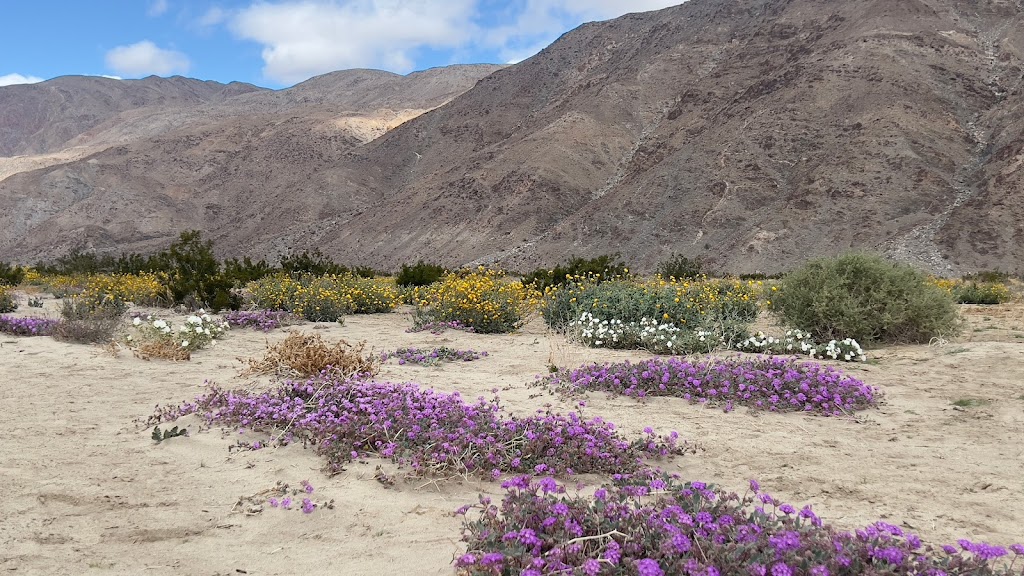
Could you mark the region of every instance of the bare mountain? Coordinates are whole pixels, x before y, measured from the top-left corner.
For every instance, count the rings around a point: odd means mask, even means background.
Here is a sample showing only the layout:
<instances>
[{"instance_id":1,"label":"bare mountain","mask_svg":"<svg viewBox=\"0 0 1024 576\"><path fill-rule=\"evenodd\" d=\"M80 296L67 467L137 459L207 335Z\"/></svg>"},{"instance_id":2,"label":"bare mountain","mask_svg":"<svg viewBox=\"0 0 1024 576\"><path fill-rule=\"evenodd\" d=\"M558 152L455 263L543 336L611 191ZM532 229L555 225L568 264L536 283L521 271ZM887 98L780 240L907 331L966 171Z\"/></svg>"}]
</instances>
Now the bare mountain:
<instances>
[{"instance_id":1,"label":"bare mountain","mask_svg":"<svg viewBox=\"0 0 1024 576\"><path fill-rule=\"evenodd\" d=\"M281 91L257 90L200 102L148 105L142 97L131 96L140 105L107 117L65 141L66 149L45 154L0 159L0 251L9 259L41 259L81 246L103 250L148 250L164 245L182 229L200 228L242 244L300 221L312 221L337 210L339 199L326 192L334 186L332 171L347 151L368 142L405 121L449 101L501 66L479 65L434 69L403 76L381 71L351 70L330 73ZM63 78L50 81L62 86L80 79L87 86L120 81L89 78ZM147 94L151 78L127 86Z\"/></svg>"},{"instance_id":2,"label":"bare mountain","mask_svg":"<svg viewBox=\"0 0 1024 576\"><path fill-rule=\"evenodd\" d=\"M180 77L162 78L153 76L140 80L121 80L90 76L66 76L40 83L8 86L0 90L0 156L52 153L67 147L76 138L119 115L132 110L177 108L224 101L232 96L264 90L251 85L235 82L226 85L210 81L203 81Z\"/></svg>"},{"instance_id":3,"label":"bare mountain","mask_svg":"<svg viewBox=\"0 0 1024 576\"><path fill-rule=\"evenodd\" d=\"M732 271L778 270L811 257L857 247L878 249L939 272L998 267L1024 273L1024 89L1024 6L1020 0L692 0L678 7L581 26L529 60L491 74L446 105L416 117L370 141L382 128L350 141L330 129L329 115L258 116L168 133L60 166L18 174L0 183L0 229L16 229L0 239L0 249L25 260L87 240L98 249L142 249L182 228L201 227L228 253L266 255L315 245L347 261L385 267L422 256L449 264L493 262L520 269L552 263L571 253L617 252L647 268L674 251L703 256ZM262 97L252 92L235 97L239 101Z\"/></svg>"}]
</instances>

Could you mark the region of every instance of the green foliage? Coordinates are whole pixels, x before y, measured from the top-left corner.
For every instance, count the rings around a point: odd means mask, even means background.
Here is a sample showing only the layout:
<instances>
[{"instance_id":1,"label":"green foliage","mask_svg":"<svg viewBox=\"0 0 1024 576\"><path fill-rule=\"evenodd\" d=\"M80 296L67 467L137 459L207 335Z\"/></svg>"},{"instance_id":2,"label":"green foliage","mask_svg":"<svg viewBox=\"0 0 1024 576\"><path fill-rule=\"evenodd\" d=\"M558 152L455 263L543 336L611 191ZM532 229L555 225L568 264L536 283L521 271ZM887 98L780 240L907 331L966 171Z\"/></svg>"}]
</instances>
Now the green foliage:
<instances>
[{"instance_id":1,"label":"green foliage","mask_svg":"<svg viewBox=\"0 0 1024 576\"><path fill-rule=\"evenodd\" d=\"M988 283L1004 283L1010 280L1012 277L1010 273L997 269L993 270L985 270L970 274L964 275L963 278L966 281L970 281Z\"/></svg>"},{"instance_id":2,"label":"green foliage","mask_svg":"<svg viewBox=\"0 0 1024 576\"><path fill-rule=\"evenodd\" d=\"M952 291L954 297L958 303L967 304L978 304L991 305L1004 303L1011 300L1012 296L1009 290L1005 284L996 282L981 282L971 281L960 283L955 286Z\"/></svg>"},{"instance_id":3,"label":"green foliage","mask_svg":"<svg viewBox=\"0 0 1024 576\"><path fill-rule=\"evenodd\" d=\"M15 311L17 309L18 305L10 289L0 283L0 313L6 313Z\"/></svg>"},{"instance_id":4,"label":"green foliage","mask_svg":"<svg viewBox=\"0 0 1024 576\"><path fill-rule=\"evenodd\" d=\"M658 265L657 271L660 276L667 279L674 278L680 280L697 278L707 273L707 268L706 263L701 257L691 258L681 254L673 254L672 256Z\"/></svg>"},{"instance_id":5,"label":"green foliage","mask_svg":"<svg viewBox=\"0 0 1024 576\"><path fill-rule=\"evenodd\" d=\"M352 274L357 277L368 279L371 279L383 276L388 276L388 273L385 273L368 266L357 266L352 269Z\"/></svg>"},{"instance_id":6,"label":"green foliage","mask_svg":"<svg viewBox=\"0 0 1024 576\"><path fill-rule=\"evenodd\" d=\"M187 436L187 429L183 428L180 429L176 426L168 430L161 431L158 425L153 430L151 437L157 444L169 439L182 436Z\"/></svg>"},{"instance_id":7,"label":"green foliage","mask_svg":"<svg viewBox=\"0 0 1024 576\"><path fill-rule=\"evenodd\" d=\"M37 263L34 268L43 274L61 274L65 275L84 274L93 274L113 271L117 261L111 256L100 256L94 253L83 252L80 248L75 248L68 254L60 257L51 263Z\"/></svg>"},{"instance_id":8,"label":"green foliage","mask_svg":"<svg viewBox=\"0 0 1024 576\"><path fill-rule=\"evenodd\" d=\"M200 231L188 231L181 234L178 240L171 244L168 250L157 256L165 264L168 277L168 286L175 303L208 308L214 311L227 308L238 309L241 303L241 298L232 293L232 280L220 272L220 265L213 253L213 241L204 241Z\"/></svg>"},{"instance_id":9,"label":"green foliage","mask_svg":"<svg viewBox=\"0 0 1024 576\"><path fill-rule=\"evenodd\" d=\"M819 341L839 340L852 338L865 345L884 343L923 343L935 337L953 334L960 328L956 305L949 293L928 280L925 274L908 266L887 261L880 256L853 253L838 257L814 260L783 277L771 301L771 308L785 324L809 332Z\"/></svg>"},{"instance_id":10,"label":"green foliage","mask_svg":"<svg viewBox=\"0 0 1024 576\"><path fill-rule=\"evenodd\" d=\"M588 277L601 281L617 277L625 277L628 273L628 269L620 259L620 254L603 255L588 259L576 256L571 258L566 265L559 265L551 269L537 269L522 278L523 285L530 286L539 291L543 291L550 287L563 285L577 277Z\"/></svg>"},{"instance_id":11,"label":"green foliage","mask_svg":"<svg viewBox=\"0 0 1024 576\"><path fill-rule=\"evenodd\" d=\"M223 262L223 275L230 280L235 288L239 288L243 287L250 282L272 275L276 272L275 268L263 260L253 262L247 255L240 260L236 258L232 258L228 259Z\"/></svg>"},{"instance_id":12,"label":"green foliage","mask_svg":"<svg viewBox=\"0 0 1024 576\"><path fill-rule=\"evenodd\" d=\"M397 285L404 288L429 285L440 280L445 273L445 269L439 265L427 263L420 259L415 265L409 265L403 264L396 278Z\"/></svg>"},{"instance_id":13,"label":"green foliage","mask_svg":"<svg viewBox=\"0 0 1024 576\"><path fill-rule=\"evenodd\" d=\"M24 281L25 275L25 271L22 267L15 265L11 265L4 262L0 262L0 285L18 286Z\"/></svg>"},{"instance_id":14,"label":"green foliage","mask_svg":"<svg viewBox=\"0 0 1024 576\"><path fill-rule=\"evenodd\" d=\"M714 334L727 342L733 342L746 337L750 323L757 317L758 309L756 290L752 284L729 280L712 280L690 283L641 283L624 280L614 280L598 283L584 279L571 281L560 288L548 290L544 298L542 314L547 324L556 330L579 329L584 324L608 322L640 328L647 326L664 331L678 329L688 333L677 337L684 339L703 331Z\"/></svg>"},{"instance_id":15,"label":"green foliage","mask_svg":"<svg viewBox=\"0 0 1024 576\"><path fill-rule=\"evenodd\" d=\"M481 268L474 271L446 274L440 281L425 287L415 288L414 300L420 311L419 318L428 323L449 323L471 328L478 333L509 333L519 329L525 321L535 304L537 293L521 283L507 280L502 271Z\"/></svg>"},{"instance_id":16,"label":"green foliage","mask_svg":"<svg viewBox=\"0 0 1024 576\"><path fill-rule=\"evenodd\" d=\"M284 256L280 261L280 268L289 275L309 275L314 276L337 275L343 275L351 272L347 267L336 263L318 249L311 251L305 251L300 254Z\"/></svg>"}]
</instances>

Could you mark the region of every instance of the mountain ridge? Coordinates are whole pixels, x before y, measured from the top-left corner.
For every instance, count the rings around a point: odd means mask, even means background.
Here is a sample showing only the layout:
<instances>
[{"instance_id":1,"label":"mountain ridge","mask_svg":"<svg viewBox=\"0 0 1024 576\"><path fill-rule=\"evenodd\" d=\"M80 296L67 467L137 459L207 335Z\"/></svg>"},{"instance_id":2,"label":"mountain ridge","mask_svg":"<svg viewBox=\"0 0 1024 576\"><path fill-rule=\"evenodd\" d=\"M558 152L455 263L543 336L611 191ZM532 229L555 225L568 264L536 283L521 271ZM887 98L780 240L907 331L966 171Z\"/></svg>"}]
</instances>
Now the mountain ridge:
<instances>
[{"instance_id":1,"label":"mountain ridge","mask_svg":"<svg viewBox=\"0 0 1024 576\"><path fill-rule=\"evenodd\" d=\"M449 265L492 263L520 270L557 263L569 254L619 253L644 270L676 251L736 272L782 270L813 257L854 249L877 250L941 274L996 268L1024 273L1024 170L1024 91L1024 8L1018 0L852 0L843 4L818 0L692 0L681 6L580 26L529 60L482 74L458 94L437 90L446 102L423 113L400 115L395 107L355 138L330 132L331 113L304 111L305 116L234 122L232 130L187 127L72 162L60 171L22 173L0 182L0 202L13 190L118 188L119 196L147 206L146 188L163 190L158 212L171 223L159 231L134 230L111 204L73 201L46 218L46 231L24 227L19 237L0 238L0 248L22 258L34 258L84 237L98 250L145 249L179 229L203 228L225 253L271 257L314 245L343 261L385 268L424 257ZM203 147L224 149L228 158L207 172ZM144 171L125 169L140 158L149 160ZM86 207L104 213L104 218L85 218ZM161 159L182 164L182 169L165 168ZM190 201L175 209L176 196ZM257 92L235 98L259 99Z\"/></svg>"}]
</instances>

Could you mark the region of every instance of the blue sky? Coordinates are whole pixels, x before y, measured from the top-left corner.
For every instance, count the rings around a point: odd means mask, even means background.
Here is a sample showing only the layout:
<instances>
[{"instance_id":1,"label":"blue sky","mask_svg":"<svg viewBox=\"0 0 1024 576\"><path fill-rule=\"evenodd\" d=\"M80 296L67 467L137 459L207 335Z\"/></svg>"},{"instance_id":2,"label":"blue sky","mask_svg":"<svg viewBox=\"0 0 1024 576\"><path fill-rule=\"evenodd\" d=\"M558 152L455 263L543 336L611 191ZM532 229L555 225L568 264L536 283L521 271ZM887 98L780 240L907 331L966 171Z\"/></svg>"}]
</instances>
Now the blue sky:
<instances>
[{"instance_id":1,"label":"blue sky","mask_svg":"<svg viewBox=\"0 0 1024 576\"><path fill-rule=\"evenodd\" d=\"M64 75L106 75L122 78L179 75L224 82L237 80L274 88L289 86L319 74L345 68L376 68L401 73L457 63L507 63L525 59L582 22L613 18L626 13L658 9L677 4L684 0L115 0L13 0L3 3L4 32L0 36L0 85L37 81Z\"/></svg>"}]
</instances>

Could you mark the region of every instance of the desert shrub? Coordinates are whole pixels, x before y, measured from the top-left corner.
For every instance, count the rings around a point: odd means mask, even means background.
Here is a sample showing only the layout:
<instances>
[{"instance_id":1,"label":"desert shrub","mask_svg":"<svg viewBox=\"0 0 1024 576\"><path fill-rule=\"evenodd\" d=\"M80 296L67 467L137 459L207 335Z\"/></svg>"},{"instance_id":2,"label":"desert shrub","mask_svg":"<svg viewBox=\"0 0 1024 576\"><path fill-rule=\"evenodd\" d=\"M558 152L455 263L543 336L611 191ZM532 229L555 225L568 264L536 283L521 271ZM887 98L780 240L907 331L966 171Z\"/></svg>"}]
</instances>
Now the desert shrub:
<instances>
[{"instance_id":1,"label":"desert shrub","mask_svg":"<svg viewBox=\"0 0 1024 576\"><path fill-rule=\"evenodd\" d=\"M214 255L212 241L204 241L200 231L182 232L178 240L172 243L168 249L159 255L167 272L167 286L175 303L195 308L203 307L216 311L223 309L239 309L241 298L232 292L233 285L231 280L221 273L220 265Z\"/></svg>"},{"instance_id":2,"label":"desert shrub","mask_svg":"<svg viewBox=\"0 0 1024 576\"><path fill-rule=\"evenodd\" d=\"M681 280L697 278L708 273L706 263L701 257L690 258L681 254L672 254L669 258L659 264L657 268L657 274L664 278Z\"/></svg>"},{"instance_id":3,"label":"desert shrub","mask_svg":"<svg viewBox=\"0 0 1024 576\"><path fill-rule=\"evenodd\" d=\"M78 343L105 343L110 342L121 325L128 306L123 302L114 298L110 298L99 301L73 297L64 299L61 312L61 321L54 327L52 335L56 340Z\"/></svg>"},{"instance_id":4,"label":"desert shrub","mask_svg":"<svg viewBox=\"0 0 1024 576\"><path fill-rule=\"evenodd\" d=\"M288 255L281 258L279 266L283 272L289 275L297 275L320 276L333 275L338 276L347 274L351 271L345 266L335 263L318 249L311 251L305 251L300 254Z\"/></svg>"},{"instance_id":5,"label":"desert shrub","mask_svg":"<svg viewBox=\"0 0 1024 576\"><path fill-rule=\"evenodd\" d=\"M250 282L269 276L277 272L275 268L263 260L254 262L247 256L240 260L236 258L226 259L223 263L223 275L231 282L233 287L237 288L241 288Z\"/></svg>"},{"instance_id":6,"label":"desert shrub","mask_svg":"<svg viewBox=\"0 0 1024 576\"><path fill-rule=\"evenodd\" d=\"M0 262L0 285L17 286L24 282L26 270L20 266L8 264L4 262Z\"/></svg>"},{"instance_id":7,"label":"desert shrub","mask_svg":"<svg viewBox=\"0 0 1024 576\"><path fill-rule=\"evenodd\" d=\"M439 281L446 271L442 266L425 262L422 259L413 265L403 264L396 278L397 285L401 287L407 287L426 286L435 282Z\"/></svg>"},{"instance_id":8,"label":"desert shrub","mask_svg":"<svg viewBox=\"0 0 1024 576\"><path fill-rule=\"evenodd\" d=\"M993 270L985 270L974 273L964 275L963 280L967 282L994 283L999 284L1004 284L1012 279L1014 277L1009 273L997 269Z\"/></svg>"},{"instance_id":9,"label":"desert shrub","mask_svg":"<svg viewBox=\"0 0 1024 576\"><path fill-rule=\"evenodd\" d=\"M85 277L84 285L80 294L81 298L96 302L100 302L107 299L129 302L139 305L155 306L167 303L169 296L168 291L160 277L151 273L141 273L139 274L96 274Z\"/></svg>"},{"instance_id":10,"label":"desert shrub","mask_svg":"<svg viewBox=\"0 0 1024 576\"><path fill-rule=\"evenodd\" d=\"M348 313L375 313L392 311L400 302L399 292L390 278L364 278L348 274L340 276L302 276L296 277L280 274L252 282L247 287L253 306L271 310L285 310L312 322L339 321Z\"/></svg>"},{"instance_id":11,"label":"desert shrub","mask_svg":"<svg viewBox=\"0 0 1024 576\"><path fill-rule=\"evenodd\" d=\"M661 279L651 282L639 282L619 279L598 283L585 279L571 279L566 285L547 289L541 308L542 314L549 327L570 333L589 346L624 348L645 348L656 353L681 353L706 352L711 348L734 343L747 337L749 325L758 316L758 284L736 280L668 281Z\"/></svg>"},{"instance_id":12,"label":"desert shrub","mask_svg":"<svg viewBox=\"0 0 1024 576\"><path fill-rule=\"evenodd\" d=\"M80 248L76 248L67 254L58 258L54 261L49 263L43 262L38 263L33 267L44 274L69 276L74 275L86 275L113 271L116 263L112 255L99 255L95 253L85 252Z\"/></svg>"},{"instance_id":13,"label":"desert shrub","mask_svg":"<svg viewBox=\"0 0 1024 576\"><path fill-rule=\"evenodd\" d=\"M39 285L42 289L51 294L56 298L64 298L81 294L85 289L89 277L86 275L77 275L43 274L38 278Z\"/></svg>"},{"instance_id":14,"label":"desert shrub","mask_svg":"<svg viewBox=\"0 0 1024 576\"><path fill-rule=\"evenodd\" d=\"M50 318L28 317L19 317L3 315L0 318L0 333L3 333L20 336L44 336L51 335L58 321Z\"/></svg>"},{"instance_id":15,"label":"desert shrub","mask_svg":"<svg viewBox=\"0 0 1024 576\"><path fill-rule=\"evenodd\" d=\"M547 324L552 328L561 329L578 320L583 312L588 312L602 320L616 319L625 322L639 322L644 319L671 322L687 328L696 329L731 321L748 323L756 319L758 312L758 286L754 283L731 280L706 280L694 282L680 282L660 280L652 282L637 282L625 280L615 280L598 283L585 279L571 281L561 288L548 290L543 301L542 313Z\"/></svg>"},{"instance_id":16,"label":"desert shrub","mask_svg":"<svg viewBox=\"0 0 1024 576\"><path fill-rule=\"evenodd\" d=\"M585 419L577 412L564 415L548 412L525 416L508 415L497 402L481 399L468 404L457 392L447 393L409 383L400 384L326 374L307 381L288 381L265 393L213 388L209 393L180 407L160 410L149 422L157 423L195 412L213 426L227 425L275 435L283 443L297 437L312 444L327 460L327 472L338 473L346 463L371 453L411 468L411 474L466 475L497 479L504 472L539 474L628 473L645 466L645 460L682 453L676 433L661 437L651 432L630 438L617 431L614 425L599 418Z\"/></svg>"},{"instance_id":17,"label":"desert shrub","mask_svg":"<svg viewBox=\"0 0 1024 576\"><path fill-rule=\"evenodd\" d=\"M506 574L537 576L549 574L670 576L674 575L851 576L864 574L1010 576L1021 574L1011 566L1006 548L960 539L959 547L926 545L915 535L881 521L849 533L824 523L808 505L798 509L763 492L756 481L750 480L750 490L742 497L699 482L682 482L677 476L649 471L619 475L591 495L569 495L564 487L549 478L534 480L526 476L511 478L501 485L508 490L498 506L482 495L478 504L461 508L459 513L477 512L463 522L467 552L455 561L460 574L475 576ZM1017 560L1024 552L1024 545L1009 546Z\"/></svg>"},{"instance_id":18,"label":"desert shrub","mask_svg":"<svg viewBox=\"0 0 1024 576\"><path fill-rule=\"evenodd\" d=\"M13 291L6 286L0 285L0 313L6 313L15 311L18 306L17 300L15 299Z\"/></svg>"},{"instance_id":19,"label":"desert shrub","mask_svg":"<svg viewBox=\"0 0 1024 576\"><path fill-rule=\"evenodd\" d=\"M1005 303L1011 300L1012 296L1009 289L1005 284L988 282L977 282L972 281L960 283L953 291L953 295L958 303L967 304L982 304L989 305Z\"/></svg>"},{"instance_id":20,"label":"desert shrub","mask_svg":"<svg viewBox=\"0 0 1024 576\"><path fill-rule=\"evenodd\" d=\"M551 269L538 269L525 275L522 280L523 284L539 291L545 291L549 287L562 285L576 278L587 278L595 282L616 278L625 278L628 274L628 268L620 259L619 253L599 256L593 258L573 257L564 265L558 265Z\"/></svg>"},{"instance_id":21,"label":"desert shrub","mask_svg":"<svg viewBox=\"0 0 1024 576\"><path fill-rule=\"evenodd\" d=\"M770 307L785 324L808 332L819 341L854 339L863 344L928 342L931 338L954 333L959 325L958 311L950 295L927 279L926 275L906 265L889 262L879 256L853 253L838 257L815 260L788 274L780 281L777 292L773 295Z\"/></svg>"},{"instance_id":22,"label":"desert shrub","mask_svg":"<svg viewBox=\"0 0 1024 576\"><path fill-rule=\"evenodd\" d=\"M389 273L380 271L368 266L356 266L352 268L351 273L356 277L369 279L376 278L385 277L389 275Z\"/></svg>"},{"instance_id":23,"label":"desert shrub","mask_svg":"<svg viewBox=\"0 0 1024 576\"><path fill-rule=\"evenodd\" d=\"M379 369L380 360L376 355L365 353L366 343L362 342L355 346L343 340L331 343L326 341L318 334L306 334L290 330L285 339L278 343L270 345L262 358L252 358L247 361L248 367L243 371L243 375L271 374L308 377L327 372L339 377L345 378L360 375L373 376Z\"/></svg>"},{"instance_id":24,"label":"desert shrub","mask_svg":"<svg viewBox=\"0 0 1024 576\"><path fill-rule=\"evenodd\" d=\"M390 312L402 301L399 292L391 278L383 277L379 278L348 275L339 278L338 289L347 294L352 306L352 312L356 314L366 314Z\"/></svg>"},{"instance_id":25,"label":"desert shrub","mask_svg":"<svg viewBox=\"0 0 1024 576\"><path fill-rule=\"evenodd\" d=\"M753 273L745 273L737 275L739 279L745 281L756 281L775 280L781 278L783 274L775 273L751 272Z\"/></svg>"},{"instance_id":26,"label":"desert shrub","mask_svg":"<svg viewBox=\"0 0 1024 576\"><path fill-rule=\"evenodd\" d=\"M521 283L507 280L501 271L481 268L474 271L457 274L453 273L447 274L438 282L417 290L415 298L422 319L428 322L451 322L456 321L478 333L508 333L517 330L524 322L535 304L536 294Z\"/></svg>"}]
</instances>

